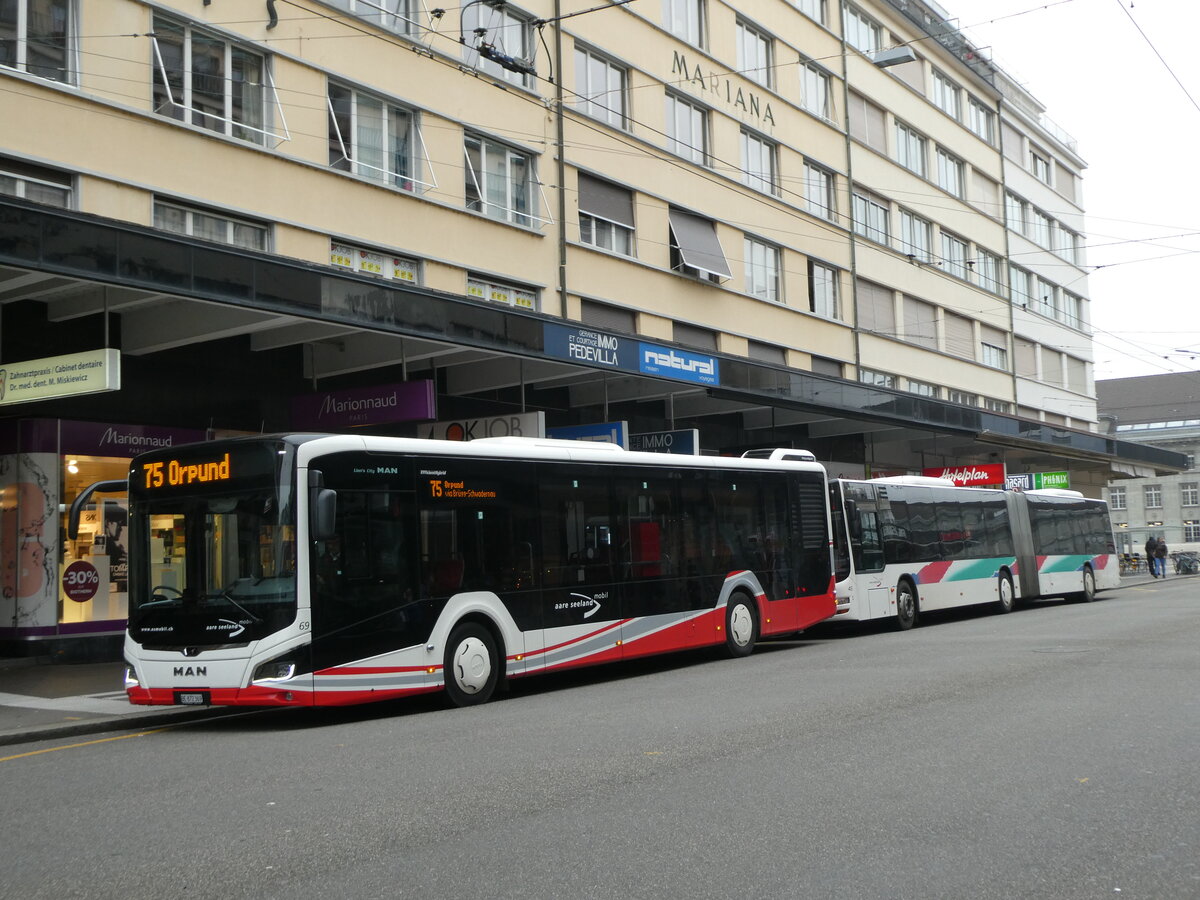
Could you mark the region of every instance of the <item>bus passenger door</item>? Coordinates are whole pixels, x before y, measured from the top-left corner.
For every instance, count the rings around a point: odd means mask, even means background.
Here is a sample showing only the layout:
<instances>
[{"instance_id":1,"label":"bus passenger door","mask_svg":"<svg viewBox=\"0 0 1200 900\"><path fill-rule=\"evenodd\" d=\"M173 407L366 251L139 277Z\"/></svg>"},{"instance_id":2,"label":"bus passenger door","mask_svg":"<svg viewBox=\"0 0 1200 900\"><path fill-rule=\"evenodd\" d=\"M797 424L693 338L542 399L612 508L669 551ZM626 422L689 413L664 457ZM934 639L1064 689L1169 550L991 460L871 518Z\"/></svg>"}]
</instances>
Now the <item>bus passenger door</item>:
<instances>
[{"instance_id":1,"label":"bus passenger door","mask_svg":"<svg viewBox=\"0 0 1200 900\"><path fill-rule=\"evenodd\" d=\"M615 569L619 550L612 508L611 480L604 468L546 463L541 465L540 496L542 559L542 607L544 630L544 668L551 669L618 660L623 656L621 625L624 615L623 600ZM530 669L538 669L538 657L531 652Z\"/></svg>"}]
</instances>

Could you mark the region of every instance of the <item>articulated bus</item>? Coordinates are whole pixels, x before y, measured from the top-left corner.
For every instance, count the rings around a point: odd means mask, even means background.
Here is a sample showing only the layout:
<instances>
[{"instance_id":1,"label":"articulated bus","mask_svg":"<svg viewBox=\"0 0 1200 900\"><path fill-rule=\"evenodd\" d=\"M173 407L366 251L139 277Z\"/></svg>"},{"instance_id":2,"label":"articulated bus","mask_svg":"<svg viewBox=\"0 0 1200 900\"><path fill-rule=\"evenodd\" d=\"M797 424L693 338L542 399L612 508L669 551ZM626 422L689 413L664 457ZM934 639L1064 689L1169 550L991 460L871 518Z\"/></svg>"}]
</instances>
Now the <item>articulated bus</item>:
<instances>
[{"instance_id":1,"label":"articulated bus","mask_svg":"<svg viewBox=\"0 0 1200 900\"><path fill-rule=\"evenodd\" d=\"M1016 604L1047 597L1072 597L1091 602L1099 590L1115 587L1119 581L1118 561L1106 504L1073 491L1043 490L1021 492L958 487L943 479L904 476L863 481L831 480L830 499L834 530L837 621L862 621L892 617L900 630L912 628L921 613L990 602L998 612L1010 612Z\"/></svg>"},{"instance_id":2,"label":"articulated bus","mask_svg":"<svg viewBox=\"0 0 1200 900\"><path fill-rule=\"evenodd\" d=\"M509 678L692 648L717 647L736 657L749 654L760 637L794 634L834 614L832 555L825 470L808 454L780 450L770 459L741 459L630 452L613 445L520 438L481 439L467 443L349 435L282 435L208 442L146 453L132 461L129 478L129 620L125 645L127 695L136 704L299 706L345 705L443 690L457 706L483 703ZM123 481L93 484L92 491L125 490ZM74 530L86 493L73 505L70 528Z\"/></svg>"}]
</instances>

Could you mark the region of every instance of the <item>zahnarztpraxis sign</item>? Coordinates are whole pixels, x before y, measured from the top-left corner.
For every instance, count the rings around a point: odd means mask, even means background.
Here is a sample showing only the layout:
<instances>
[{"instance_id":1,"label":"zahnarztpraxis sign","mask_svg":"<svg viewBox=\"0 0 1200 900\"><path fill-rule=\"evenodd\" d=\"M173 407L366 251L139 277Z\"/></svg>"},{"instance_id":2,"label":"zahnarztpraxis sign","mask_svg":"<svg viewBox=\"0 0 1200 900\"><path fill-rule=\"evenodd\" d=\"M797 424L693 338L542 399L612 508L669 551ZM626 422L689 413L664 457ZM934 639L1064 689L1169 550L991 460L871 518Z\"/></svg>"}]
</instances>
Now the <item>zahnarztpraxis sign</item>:
<instances>
[{"instance_id":1,"label":"zahnarztpraxis sign","mask_svg":"<svg viewBox=\"0 0 1200 900\"><path fill-rule=\"evenodd\" d=\"M0 405L6 405L65 397L120 389L120 353L116 348L98 350L0 365Z\"/></svg>"}]
</instances>

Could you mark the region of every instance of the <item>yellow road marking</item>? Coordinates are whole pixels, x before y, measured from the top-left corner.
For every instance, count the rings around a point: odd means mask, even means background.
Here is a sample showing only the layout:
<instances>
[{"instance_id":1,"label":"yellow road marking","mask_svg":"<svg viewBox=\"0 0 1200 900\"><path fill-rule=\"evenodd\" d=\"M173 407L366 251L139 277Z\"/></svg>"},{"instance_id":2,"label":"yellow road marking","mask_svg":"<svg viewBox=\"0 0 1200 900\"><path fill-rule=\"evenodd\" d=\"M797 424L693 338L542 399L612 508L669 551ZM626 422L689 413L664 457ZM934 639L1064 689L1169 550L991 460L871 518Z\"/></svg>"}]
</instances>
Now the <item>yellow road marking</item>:
<instances>
[{"instance_id":1,"label":"yellow road marking","mask_svg":"<svg viewBox=\"0 0 1200 900\"><path fill-rule=\"evenodd\" d=\"M174 726L164 728L111 737L73 744L36 750L0 758L0 763L37 755L64 750L72 749L130 738L146 736L165 731Z\"/></svg>"}]
</instances>

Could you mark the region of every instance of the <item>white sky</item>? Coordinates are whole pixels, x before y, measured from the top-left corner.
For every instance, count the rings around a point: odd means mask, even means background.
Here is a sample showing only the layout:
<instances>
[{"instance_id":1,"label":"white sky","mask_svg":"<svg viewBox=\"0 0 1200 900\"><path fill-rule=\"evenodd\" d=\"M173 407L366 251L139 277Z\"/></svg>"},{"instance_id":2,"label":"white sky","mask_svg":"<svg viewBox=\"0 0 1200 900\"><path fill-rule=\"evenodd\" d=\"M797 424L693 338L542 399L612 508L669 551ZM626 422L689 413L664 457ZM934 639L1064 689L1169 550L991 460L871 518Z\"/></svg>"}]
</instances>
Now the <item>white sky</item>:
<instances>
[{"instance_id":1,"label":"white sky","mask_svg":"<svg viewBox=\"0 0 1200 900\"><path fill-rule=\"evenodd\" d=\"M1083 201L1087 225L1087 256L1090 285L1097 379L1200 370L1200 44L1200 2L1189 0L937 0L970 39L1046 107L1046 115L1075 138L1088 167L1083 178Z\"/></svg>"}]
</instances>

